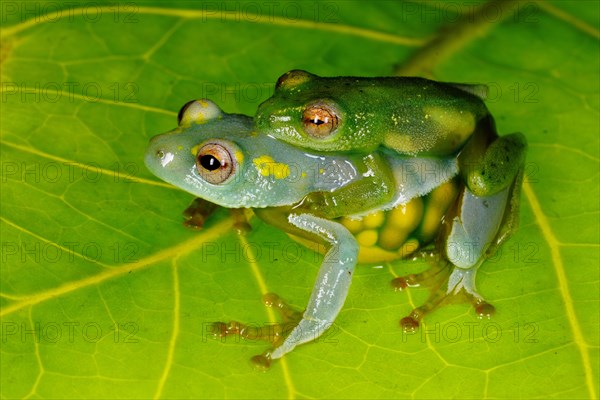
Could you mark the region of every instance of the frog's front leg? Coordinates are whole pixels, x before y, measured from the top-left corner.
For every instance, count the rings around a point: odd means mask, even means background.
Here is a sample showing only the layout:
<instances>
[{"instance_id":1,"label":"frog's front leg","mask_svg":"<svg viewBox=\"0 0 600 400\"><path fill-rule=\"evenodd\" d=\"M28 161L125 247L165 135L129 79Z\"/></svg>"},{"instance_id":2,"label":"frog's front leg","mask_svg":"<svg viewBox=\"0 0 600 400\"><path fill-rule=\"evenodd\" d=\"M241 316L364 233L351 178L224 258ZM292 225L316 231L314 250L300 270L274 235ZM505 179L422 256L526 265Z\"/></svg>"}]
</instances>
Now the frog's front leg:
<instances>
[{"instance_id":1,"label":"frog's front leg","mask_svg":"<svg viewBox=\"0 0 600 400\"><path fill-rule=\"evenodd\" d=\"M291 234L304 237L318 243L323 243L330 246L324 258L321 266L306 309L300 321L291 331L284 341L271 352L270 359L276 359L291 351L298 345L314 340L320 336L333 324L345 301L351 282L358 255L358 244L351 233L342 224L304 213L300 214L291 213L286 215L280 210L274 209L260 209L255 211L258 216L266 222L276 226Z\"/></svg>"},{"instance_id":2,"label":"frog's front leg","mask_svg":"<svg viewBox=\"0 0 600 400\"><path fill-rule=\"evenodd\" d=\"M490 115L480 121L474 133L460 153L458 158L462 177L469 190L477 196L487 196L492 195L510 186L516 180L517 176L523 165L527 149L527 142L525 136L519 132L499 137L496 132L494 119Z\"/></svg>"},{"instance_id":3,"label":"frog's front leg","mask_svg":"<svg viewBox=\"0 0 600 400\"><path fill-rule=\"evenodd\" d=\"M201 198L195 198L189 206L183 211L184 221L184 227L192 229L201 229L208 217L214 213L218 206L215 204Z\"/></svg>"},{"instance_id":4,"label":"frog's front leg","mask_svg":"<svg viewBox=\"0 0 600 400\"><path fill-rule=\"evenodd\" d=\"M218 205L210 202L201 198L195 198L189 206L183 211L184 221L184 227L196 230L201 229L206 221L219 207ZM244 209L233 209L228 209L234 221L234 228L240 233L246 233L251 229Z\"/></svg>"},{"instance_id":5,"label":"frog's front leg","mask_svg":"<svg viewBox=\"0 0 600 400\"><path fill-rule=\"evenodd\" d=\"M389 202L393 197L397 189L393 174L388 162L381 154L375 153L363 157L358 173L369 179L360 179L334 191L321 191L311 193L304 198L302 202L295 206L298 212L306 212L330 219L356 214L375 209Z\"/></svg>"}]
</instances>

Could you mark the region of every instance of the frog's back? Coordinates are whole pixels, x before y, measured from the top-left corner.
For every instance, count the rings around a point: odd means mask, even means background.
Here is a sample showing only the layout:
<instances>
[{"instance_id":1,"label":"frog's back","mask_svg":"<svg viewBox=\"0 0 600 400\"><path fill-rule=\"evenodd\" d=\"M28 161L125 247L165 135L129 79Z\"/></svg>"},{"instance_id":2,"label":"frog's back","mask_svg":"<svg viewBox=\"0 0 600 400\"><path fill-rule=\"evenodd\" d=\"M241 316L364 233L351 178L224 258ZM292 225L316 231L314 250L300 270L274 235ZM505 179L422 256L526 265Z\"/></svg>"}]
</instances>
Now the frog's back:
<instances>
[{"instance_id":1,"label":"frog's back","mask_svg":"<svg viewBox=\"0 0 600 400\"><path fill-rule=\"evenodd\" d=\"M324 78L320 85L314 87L314 93L323 98L335 97L342 110L353 109L350 100L360 105L361 111L347 113L345 119L350 128L347 132L349 136L366 134L378 140L371 148L383 145L399 153L413 156L422 155L449 155L456 152L474 132L479 121L489 114L484 102L487 87L480 85L458 84L439 82L417 77L384 77L382 78ZM352 139L357 143L363 142L359 136ZM365 132L365 126L370 128Z\"/></svg>"},{"instance_id":2,"label":"frog's back","mask_svg":"<svg viewBox=\"0 0 600 400\"><path fill-rule=\"evenodd\" d=\"M484 103L486 86L438 82L418 77L320 77L304 71L295 70L285 74L278 80L274 95L259 106L256 121L259 130L295 145L320 151L354 151L368 153L382 146L404 155L416 156L421 155L448 156L458 152L489 113Z\"/></svg>"}]
</instances>

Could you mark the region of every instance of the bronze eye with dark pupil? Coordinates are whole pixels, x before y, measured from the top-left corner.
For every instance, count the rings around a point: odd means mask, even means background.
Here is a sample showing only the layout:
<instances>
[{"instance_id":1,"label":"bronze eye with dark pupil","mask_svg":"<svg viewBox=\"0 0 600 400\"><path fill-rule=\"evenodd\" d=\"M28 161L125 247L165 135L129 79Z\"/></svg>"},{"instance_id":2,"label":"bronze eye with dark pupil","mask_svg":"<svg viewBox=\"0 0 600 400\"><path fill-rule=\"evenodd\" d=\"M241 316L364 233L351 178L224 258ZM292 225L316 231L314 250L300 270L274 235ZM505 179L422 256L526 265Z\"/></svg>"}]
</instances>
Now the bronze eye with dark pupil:
<instances>
[{"instance_id":1,"label":"bronze eye with dark pupil","mask_svg":"<svg viewBox=\"0 0 600 400\"><path fill-rule=\"evenodd\" d=\"M211 155L204 155L200 157L200 163L203 167L209 171L213 171L216 170L221 167L221 164L218 159Z\"/></svg>"},{"instance_id":2,"label":"bronze eye with dark pupil","mask_svg":"<svg viewBox=\"0 0 600 400\"><path fill-rule=\"evenodd\" d=\"M196 154L196 168L202 179L209 183L217 185L225 182L236 171L237 164L229 146L215 142L202 145Z\"/></svg>"},{"instance_id":3,"label":"bronze eye with dark pupil","mask_svg":"<svg viewBox=\"0 0 600 400\"><path fill-rule=\"evenodd\" d=\"M310 136L317 139L323 139L329 137L336 129L338 125L338 117L335 111L326 105L312 105L314 106L309 106L304 110L302 118L303 126L306 133Z\"/></svg>"}]
</instances>

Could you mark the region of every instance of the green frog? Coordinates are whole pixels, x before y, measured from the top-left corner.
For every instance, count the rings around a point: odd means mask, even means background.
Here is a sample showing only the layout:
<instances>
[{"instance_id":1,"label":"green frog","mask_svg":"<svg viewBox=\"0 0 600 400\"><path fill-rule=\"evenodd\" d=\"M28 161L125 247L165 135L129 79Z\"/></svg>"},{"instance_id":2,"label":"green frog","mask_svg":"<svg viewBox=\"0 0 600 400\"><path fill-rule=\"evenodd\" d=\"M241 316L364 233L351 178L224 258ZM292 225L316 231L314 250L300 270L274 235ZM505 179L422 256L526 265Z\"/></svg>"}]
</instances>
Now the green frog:
<instances>
[{"instance_id":1,"label":"green frog","mask_svg":"<svg viewBox=\"0 0 600 400\"><path fill-rule=\"evenodd\" d=\"M145 154L145 162L150 171L160 178L208 202L232 209L251 209L263 221L306 243L315 243L327 249L305 310L293 323L294 328L261 357L262 361L280 358L298 345L314 340L333 324L345 301L357 263L405 257L433 243L438 250L437 267L448 267L446 287L401 321L405 330L415 328L423 315L435 307L444 296L463 290L483 313L490 309L475 287L475 273L487 255L503 241L517 225L519 192L522 174L517 176L512 185L490 196L482 197L475 195L458 178L460 166L456 157L402 156L389 149L379 148L368 153L350 152L321 152L298 147L257 131L251 117L226 113L210 100L201 99L187 103L178 114L178 128L152 138ZM403 277L397 286L404 287L416 284L428 274ZM210 208L199 206L200 214ZM193 220L193 209L186 213Z\"/></svg>"},{"instance_id":2,"label":"green frog","mask_svg":"<svg viewBox=\"0 0 600 400\"><path fill-rule=\"evenodd\" d=\"M489 196L512 185L522 166L526 152L526 139L519 133L498 137L493 119L484 102L487 95L487 86L477 84L445 83L417 77L321 77L302 70L291 70L278 79L273 96L260 105L255 116L256 125L259 131L300 147L326 152L353 151L367 154L381 146L403 155L443 157L457 155L462 178L472 193L478 196Z\"/></svg>"}]
</instances>

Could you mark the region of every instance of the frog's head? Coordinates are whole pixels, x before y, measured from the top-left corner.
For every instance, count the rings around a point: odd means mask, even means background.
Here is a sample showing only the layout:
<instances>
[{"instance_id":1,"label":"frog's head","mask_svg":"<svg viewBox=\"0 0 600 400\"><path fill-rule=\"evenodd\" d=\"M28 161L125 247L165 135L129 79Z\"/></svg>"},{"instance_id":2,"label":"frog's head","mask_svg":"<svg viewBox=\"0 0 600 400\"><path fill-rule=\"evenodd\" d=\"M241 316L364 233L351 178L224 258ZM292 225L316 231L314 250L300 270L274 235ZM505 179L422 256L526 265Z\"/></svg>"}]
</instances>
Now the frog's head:
<instances>
[{"instance_id":1,"label":"frog's head","mask_svg":"<svg viewBox=\"0 0 600 400\"><path fill-rule=\"evenodd\" d=\"M279 206L293 204L301 200L308 190L292 180L290 168L293 161L302 159L303 151L266 135L257 135L250 117L244 115L226 114L214 102L207 100L196 100L186 104L178 114L179 126L173 131L153 137L146 151L145 162L149 170L160 178L186 191L211 202L230 208Z\"/></svg>"},{"instance_id":2,"label":"frog's head","mask_svg":"<svg viewBox=\"0 0 600 400\"><path fill-rule=\"evenodd\" d=\"M296 145L321 151L348 150L345 146L350 144L343 139L345 118L343 107L329 95L327 88L323 88L321 84L322 78L301 70L293 70L284 74L278 79L273 96L261 104L258 108L255 120L258 131L268 134Z\"/></svg>"}]
</instances>

